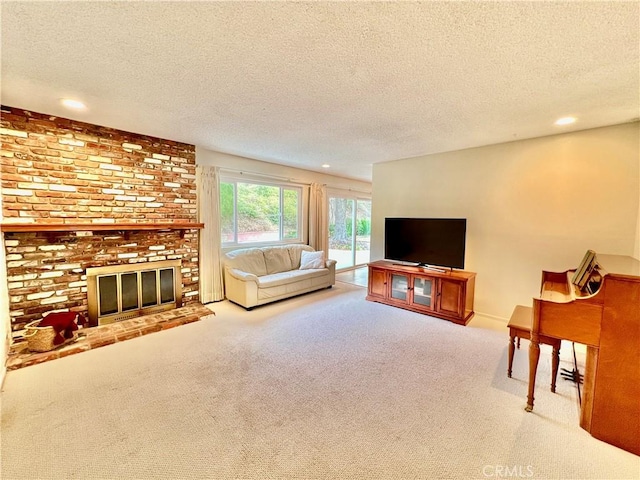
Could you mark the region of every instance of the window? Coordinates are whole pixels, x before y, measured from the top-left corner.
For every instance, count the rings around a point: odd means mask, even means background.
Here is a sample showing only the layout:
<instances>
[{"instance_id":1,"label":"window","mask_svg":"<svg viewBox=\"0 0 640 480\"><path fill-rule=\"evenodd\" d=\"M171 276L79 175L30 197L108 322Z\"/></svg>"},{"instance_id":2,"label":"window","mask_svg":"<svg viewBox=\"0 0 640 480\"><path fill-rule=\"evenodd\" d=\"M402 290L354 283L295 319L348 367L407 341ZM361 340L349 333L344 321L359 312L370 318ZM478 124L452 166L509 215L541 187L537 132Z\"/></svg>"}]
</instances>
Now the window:
<instances>
[{"instance_id":1,"label":"window","mask_svg":"<svg viewBox=\"0 0 640 480\"><path fill-rule=\"evenodd\" d=\"M227 246L240 244L267 243L298 242L302 240L301 228L302 206L302 187L289 186L222 179L220 185L220 204L222 245Z\"/></svg>"},{"instance_id":2,"label":"window","mask_svg":"<svg viewBox=\"0 0 640 480\"><path fill-rule=\"evenodd\" d=\"M347 195L340 193L329 193L329 257L337 261L336 269L343 269L368 263L370 259L371 213L371 200Z\"/></svg>"}]
</instances>

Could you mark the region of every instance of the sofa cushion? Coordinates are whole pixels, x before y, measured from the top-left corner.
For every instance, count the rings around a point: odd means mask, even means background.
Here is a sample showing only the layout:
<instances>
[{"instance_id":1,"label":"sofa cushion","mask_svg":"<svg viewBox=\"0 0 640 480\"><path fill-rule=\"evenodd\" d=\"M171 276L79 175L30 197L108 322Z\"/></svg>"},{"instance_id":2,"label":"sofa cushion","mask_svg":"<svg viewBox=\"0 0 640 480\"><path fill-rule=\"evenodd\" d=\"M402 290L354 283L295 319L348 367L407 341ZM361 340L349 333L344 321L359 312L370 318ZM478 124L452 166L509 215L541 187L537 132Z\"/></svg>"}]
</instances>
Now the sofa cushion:
<instances>
[{"instance_id":1,"label":"sofa cushion","mask_svg":"<svg viewBox=\"0 0 640 480\"><path fill-rule=\"evenodd\" d=\"M275 247L263 248L264 258L265 258L267 274L273 274L288 271L293 269L288 247L284 246L285 247Z\"/></svg>"},{"instance_id":2,"label":"sofa cushion","mask_svg":"<svg viewBox=\"0 0 640 480\"><path fill-rule=\"evenodd\" d=\"M265 288L269 288L298 282L305 279L310 278L326 276L328 272L327 269L316 269L312 270L294 270L263 276L258 278L258 284L260 289Z\"/></svg>"},{"instance_id":3,"label":"sofa cushion","mask_svg":"<svg viewBox=\"0 0 640 480\"><path fill-rule=\"evenodd\" d=\"M267 271L265 259L262 249L256 248L249 248L247 249L242 249L229 252L225 255L226 259L226 263L230 268L234 268L239 270L259 276L267 275Z\"/></svg>"},{"instance_id":4,"label":"sofa cushion","mask_svg":"<svg viewBox=\"0 0 640 480\"><path fill-rule=\"evenodd\" d=\"M265 303L270 301L297 295L329 286L329 273L327 272L326 274L318 276L309 277L307 276L292 283L258 289L258 298L261 303Z\"/></svg>"},{"instance_id":5,"label":"sofa cushion","mask_svg":"<svg viewBox=\"0 0 640 480\"><path fill-rule=\"evenodd\" d=\"M301 253L300 270L317 269L325 267L324 256L324 252L320 251L309 252L307 251L302 251Z\"/></svg>"},{"instance_id":6,"label":"sofa cushion","mask_svg":"<svg viewBox=\"0 0 640 480\"><path fill-rule=\"evenodd\" d=\"M313 248L307 245L296 244L288 246L288 249L290 254L292 265L292 269L299 269L300 265L301 257L301 251L314 251Z\"/></svg>"}]
</instances>

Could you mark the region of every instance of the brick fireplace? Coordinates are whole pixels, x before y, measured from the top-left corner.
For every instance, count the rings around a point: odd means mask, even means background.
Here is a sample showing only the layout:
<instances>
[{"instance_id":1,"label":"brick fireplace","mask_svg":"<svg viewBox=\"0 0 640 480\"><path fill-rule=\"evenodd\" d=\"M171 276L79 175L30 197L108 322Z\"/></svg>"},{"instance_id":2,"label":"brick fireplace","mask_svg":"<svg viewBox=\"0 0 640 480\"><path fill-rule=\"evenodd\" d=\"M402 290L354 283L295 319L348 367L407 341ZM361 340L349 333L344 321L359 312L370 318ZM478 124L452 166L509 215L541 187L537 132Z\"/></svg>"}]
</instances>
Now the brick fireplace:
<instances>
[{"instance_id":1,"label":"brick fireplace","mask_svg":"<svg viewBox=\"0 0 640 480\"><path fill-rule=\"evenodd\" d=\"M0 113L2 197L2 228L5 240L11 323L13 332L21 330L26 323L40 319L45 312L67 310L88 314L86 269L178 260L182 286L178 304L185 305L199 302L198 235L195 176L195 146L3 106Z\"/></svg>"}]
</instances>

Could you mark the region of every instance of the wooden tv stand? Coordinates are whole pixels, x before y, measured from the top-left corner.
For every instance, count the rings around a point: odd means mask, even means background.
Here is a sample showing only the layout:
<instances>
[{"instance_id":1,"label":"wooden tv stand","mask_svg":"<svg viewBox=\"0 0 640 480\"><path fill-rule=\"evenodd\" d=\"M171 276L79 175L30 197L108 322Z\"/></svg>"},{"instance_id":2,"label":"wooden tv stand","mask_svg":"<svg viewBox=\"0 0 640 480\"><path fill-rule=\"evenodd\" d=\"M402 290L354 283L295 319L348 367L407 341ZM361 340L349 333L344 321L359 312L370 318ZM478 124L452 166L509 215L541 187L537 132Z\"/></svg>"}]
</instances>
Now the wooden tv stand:
<instances>
[{"instance_id":1,"label":"wooden tv stand","mask_svg":"<svg viewBox=\"0 0 640 480\"><path fill-rule=\"evenodd\" d=\"M441 272L420 267L402 265L387 261L377 261L368 264L368 293L365 299L445 319L461 325L466 325L474 314L473 307L474 301L475 273L457 270Z\"/></svg>"}]
</instances>

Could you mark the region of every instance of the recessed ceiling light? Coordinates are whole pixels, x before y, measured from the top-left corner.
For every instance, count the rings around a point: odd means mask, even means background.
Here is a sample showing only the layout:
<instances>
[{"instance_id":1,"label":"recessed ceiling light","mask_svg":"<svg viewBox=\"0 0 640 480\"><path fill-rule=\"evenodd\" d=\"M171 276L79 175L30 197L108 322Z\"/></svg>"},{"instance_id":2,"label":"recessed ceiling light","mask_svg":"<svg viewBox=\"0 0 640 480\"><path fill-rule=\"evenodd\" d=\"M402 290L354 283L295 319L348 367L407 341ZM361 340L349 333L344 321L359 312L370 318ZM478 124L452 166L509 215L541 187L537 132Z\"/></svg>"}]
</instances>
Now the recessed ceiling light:
<instances>
[{"instance_id":1,"label":"recessed ceiling light","mask_svg":"<svg viewBox=\"0 0 640 480\"><path fill-rule=\"evenodd\" d=\"M325 168L330 168L330 165L328 164L322 164L321 167L327 169Z\"/></svg>"},{"instance_id":2,"label":"recessed ceiling light","mask_svg":"<svg viewBox=\"0 0 640 480\"><path fill-rule=\"evenodd\" d=\"M75 110L85 109L86 105L82 102L77 100L69 99L62 99L61 101L64 106L68 108L77 109Z\"/></svg>"},{"instance_id":3,"label":"recessed ceiling light","mask_svg":"<svg viewBox=\"0 0 640 480\"><path fill-rule=\"evenodd\" d=\"M576 119L575 117L562 117L555 122L555 125L560 125L558 126L564 125L568 125L573 123L577 120Z\"/></svg>"}]
</instances>

